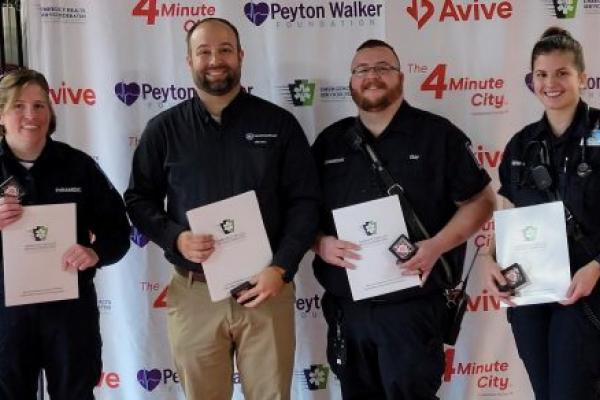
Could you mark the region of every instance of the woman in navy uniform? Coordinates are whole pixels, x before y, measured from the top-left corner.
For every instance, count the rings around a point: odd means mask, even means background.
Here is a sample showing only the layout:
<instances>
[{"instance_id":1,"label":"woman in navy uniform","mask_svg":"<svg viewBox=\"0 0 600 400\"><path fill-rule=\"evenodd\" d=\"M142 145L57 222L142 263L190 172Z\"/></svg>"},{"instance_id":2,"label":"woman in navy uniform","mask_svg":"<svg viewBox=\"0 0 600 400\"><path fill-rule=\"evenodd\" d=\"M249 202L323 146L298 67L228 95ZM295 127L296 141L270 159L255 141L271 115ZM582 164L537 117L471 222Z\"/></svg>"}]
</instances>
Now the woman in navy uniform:
<instances>
[{"instance_id":1,"label":"woman in navy uniform","mask_svg":"<svg viewBox=\"0 0 600 400\"><path fill-rule=\"evenodd\" d=\"M600 366L600 289L598 283L600 276L600 134L598 129L600 111L589 106L581 99L581 91L585 88L586 78L583 51L579 42L563 29L552 27L547 30L533 48L531 62L533 91L544 107L542 119L523 128L507 144L499 171L501 185L499 193L506 208L528 206L561 199L572 218L567 218L568 242L572 280L564 302L522 306L509 309L508 314L518 351L527 371L537 400L590 400L599 398ZM489 258L485 263L487 287L492 294L510 303L510 292L500 291L498 287L506 284L498 265Z\"/></svg>"},{"instance_id":2,"label":"woman in navy uniform","mask_svg":"<svg viewBox=\"0 0 600 400\"><path fill-rule=\"evenodd\" d=\"M37 382L40 371L45 370L50 398L54 400L93 400L93 390L101 374L101 343L97 302L93 279L97 268L117 262L124 256L129 246L129 225L121 197L91 157L63 143L55 141L50 138L56 126L56 118L50 102L48 83L43 75L33 70L17 70L3 77L0 83L0 124L2 128L2 138L0 142L0 182L6 182L0 201L0 231L19 219L27 205L76 203L77 241L63 256L63 267L78 275L79 295L77 299L7 307L5 303L3 264L0 260L0 400L36 400ZM0 256L12 250L0 247Z\"/></svg>"}]
</instances>

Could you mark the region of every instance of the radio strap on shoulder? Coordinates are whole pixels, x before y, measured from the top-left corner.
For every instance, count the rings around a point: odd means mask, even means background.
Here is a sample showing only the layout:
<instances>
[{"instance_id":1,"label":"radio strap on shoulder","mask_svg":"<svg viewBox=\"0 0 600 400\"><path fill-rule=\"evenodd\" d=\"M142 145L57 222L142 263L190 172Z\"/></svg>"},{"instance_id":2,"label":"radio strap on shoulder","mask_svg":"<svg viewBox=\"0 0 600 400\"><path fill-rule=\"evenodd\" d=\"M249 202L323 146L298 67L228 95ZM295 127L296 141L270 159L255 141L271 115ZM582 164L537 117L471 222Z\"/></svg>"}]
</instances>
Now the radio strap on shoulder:
<instances>
[{"instance_id":1,"label":"radio strap on shoulder","mask_svg":"<svg viewBox=\"0 0 600 400\"><path fill-rule=\"evenodd\" d=\"M387 169L383 165L378 156L370 144L365 141L360 133L360 124L357 118L355 125L349 129L353 136L351 139L352 146L356 149L364 151L368 157L371 164L371 168L376 172L388 196L397 195L408 227L413 234L420 235L420 239L430 239L431 236L419 218L414 209L405 195L403 187L397 182L394 179ZM441 255L440 260L443 267L446 278L446 282L441 282L443 288L448 290L455 287L453 280L452 270L444 255Z\"/></svg>"}]
</instances>

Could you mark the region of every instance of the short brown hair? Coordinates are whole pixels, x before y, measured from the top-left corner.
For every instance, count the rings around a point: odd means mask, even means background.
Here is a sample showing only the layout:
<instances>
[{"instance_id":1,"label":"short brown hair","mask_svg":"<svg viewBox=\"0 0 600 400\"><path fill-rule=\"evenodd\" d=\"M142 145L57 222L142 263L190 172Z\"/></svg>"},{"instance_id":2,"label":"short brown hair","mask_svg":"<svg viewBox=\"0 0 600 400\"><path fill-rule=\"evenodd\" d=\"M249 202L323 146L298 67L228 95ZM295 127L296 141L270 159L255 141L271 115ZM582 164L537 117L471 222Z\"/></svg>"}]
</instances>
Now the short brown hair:
<instances>
[{"instance_id":1,"label":"short brown hair","mask_svg":"<svg viewBox=\"0 0 600 400\"><path fill-rule=\"evenodd\" d=\"M356 50L356 52L357 52L364 49L377 48L381 47L389 49L393 54L400 65L400 61L398 56L396 52L392 46L386 42L382 40L378 39L368 39L359 46Z\"/></svg>"},{"instance_id":2,"label":"short brown hair","mask_svg":"<svg viewBox=\"0 0 600 400\"><path fill-rule=\"evenodd\" d=\"M214 17L205 18L197 21L191 27L188 31L186 37L186 41L188 52L189 54L191 50L190 47L190 43L191 37L194 31L201 25L210 22L218 22L223 24L230 28L234 34L236 38L236 43L238 51L242 50L241 49L241 45L239 33L236 27L232 23L225 19L221 18Z\"/></svg>"},{"instance_id":3,"label":"short brown hair","mask_svg":"<svg viewBox=\"0 0 600 400\"><path fill-rule=\"evenodd\" d=\"M12 106L22 89L29 84L35 84L42 88L46 96L46 100L51 114L48 131L49 136L56 130L56 116L50 100L49 90L49 86L47 81L43 74L31 69L16 69L4 75L0 78L0 113L6 112L8 108ZM4 126L0 126L0 133L5 134Z\"/></svg>"}]
</instances>

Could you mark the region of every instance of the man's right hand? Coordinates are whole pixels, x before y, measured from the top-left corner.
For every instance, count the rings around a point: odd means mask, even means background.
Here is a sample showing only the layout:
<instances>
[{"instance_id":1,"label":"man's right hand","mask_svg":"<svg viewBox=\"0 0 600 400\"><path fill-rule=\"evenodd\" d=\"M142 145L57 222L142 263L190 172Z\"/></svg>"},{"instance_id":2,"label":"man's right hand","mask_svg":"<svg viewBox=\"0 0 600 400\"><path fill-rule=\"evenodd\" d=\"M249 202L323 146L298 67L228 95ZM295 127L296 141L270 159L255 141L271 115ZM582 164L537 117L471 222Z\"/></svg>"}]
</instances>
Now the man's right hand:
<instances>
[{"instance_id":1,"label":"man's right hand","mask_svg":"<svg viewBox=\"0 0 600 400\"><path fill-rule=\"evenodd\" d=\"M204 234L194 234L190 231L183 231L177 238L176 244L179 252L188 260L195 263L201 263L207 260L214 251L215 249L215 242L212 235Z\"/></svg>"},{"instance_id":2,"label":"man's right hand","mask_svg":"<svg viewBox=\"0 0 600 400\"><path fill-rule=\"evenodd\" d=\"M361 247L351 242L340 240L333 236L318 236L313 249L325 262L340 267L354 269L356 266L346 260L351 259L358 260L362 257L356 252L360 250Z\"/></svg>"},{"instance_id":3,"label":"man's right hand","mask_svg":"<svg viewBox=\"0 0 600 400\"><path fill-rule=\"evenodd\" d=\"M482 258L483 278L485 287L490 295L494 296L497 299L511 306L516 306L510 299L513 294L509 291L500 291L498 285L502 286L507 284L506 280L502 274L499 266L490 255L484 255Z\"/></svg>"},{"instance_id":4,"label":"man's right hand","mask_svg":"<svg viewBox=\"0 0 600 400\"><path fill-rule=\"evenodd\" d=\"M4 196L0 198L0 231L20 218L23 212L23 207L22 207L18 198L11 196Z\"/></svg>"}]
</instances>

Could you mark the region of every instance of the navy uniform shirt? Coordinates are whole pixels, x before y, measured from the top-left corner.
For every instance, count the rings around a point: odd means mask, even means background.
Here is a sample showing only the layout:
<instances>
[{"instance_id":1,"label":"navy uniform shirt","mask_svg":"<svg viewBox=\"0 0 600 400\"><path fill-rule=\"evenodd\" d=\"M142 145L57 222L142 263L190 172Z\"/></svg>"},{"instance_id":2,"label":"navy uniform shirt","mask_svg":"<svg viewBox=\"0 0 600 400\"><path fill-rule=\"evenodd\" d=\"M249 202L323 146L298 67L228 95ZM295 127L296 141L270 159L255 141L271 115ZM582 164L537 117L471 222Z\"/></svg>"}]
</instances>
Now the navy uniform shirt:
<instances>
[{"instance_id":1,"label":"navy uniform shirt","mask_svg":"<svg viewBox=\"0 0 600 400\"><path fill-rule=\"evenodd\" d=\"M192 270L200 270L201 266L185 259L176 248L176 241L179 234L189 228L185 211L255 189L267 233L274 255L273 264L285 268L288 280L296 272L298 263L314 240L317 228L318 186L315 169L306 137L298 123L290 113L273 104L242 91L222 112L221 123L215 122L197 96L173 107L150 120L135 151L129 187L124 196L130 217L136 227L164 249L166 258L173 264ZM164 204L165 196L167 200L166 211Z\"/></svg>"},{"instance_id":2,"label":"navy uniform shirt","mask_svg":"<svg viewBox=\"0 0 600 400\"><path fill-rule=\"evenodd\" d=\"M370 143L386 168L397 182L404 188L406 196L429 233L433 236L444 227L458 209L456 203L464 201L479 193L490 181L488 174L479 166L470 149L470 141L461 131L447 120L431 113L414 108L404 101L383 134L376 138L361 125L365 137ZM330 210L375 199L386 195L377 175L370 167L370 162L364 153L354 147L348 137L348 131L356 122L356 118L346 118L326 128L318 137L313 147L313 153L317 163L323 196L320 230L326 235L337 235ZM326 290L337 296L351 297L346 273L343 268L329 265L317 256L313 264L316 277ZM395 300L439 289L436 279L428 279L425 288L413 288L382 296L386 299ZM465 246L461 245L449 254L448 258L457 266L462 267ZM441 265L436 265L434 273L440 273Z\"/></svg>"},{"instance_id":3,"label":"navy uniform shirt","mask_svg":"<svg viewBox=\"0 0 600 400\"><path fill-rule=\"evenodd\" d=\"M121 197L91 157L63 143L48 138L44 149L31 168L27 169L21 165L3 139L0 144L0 178L2 182L12 176L17 180L26 193L21 200L23 206L31 205L76 203L77 244L94 249L99 258L98 267L115 263L124 256L128 249L130 228L125 212L125 208ZM95 268L89 268L79 273L80 282L90 282L95 274ZM0 270L0 281L4 278ZM0 292L5 287L0 284ZM92 233L94 238L92 243Z\"/></svg>"},{"instance_id":4,"label":"navy uniform shirt","mask_svg":"<svg viewBox=\"0 0 600 400\"><path fill-rule=\"evenodd\" d=\"M511 138L506 147L499 171L501 186L498 192L517 207L539 204L550 201L546 193L537 189L526 177L528 167L540 164L539 154L540 148L536 143L544 142L548 149L549 169L552 180L551 193L558 192L561 198L574 216L587 240L587 249L569 235L568 242L572 273L595 258L600 261L600 131L591 136L600 116L600 111L587 106L583 101L579 102L573 121L562 136L554 137L545 115L540 120L525 127ZM584 152L586 161L593 171L587 176L581 178L577 173L577 167L583 160ZM588 143L584 150L583 141L586 136ZM596 292L600 291L597 284Z\"/></svg>"}]
</instances>

